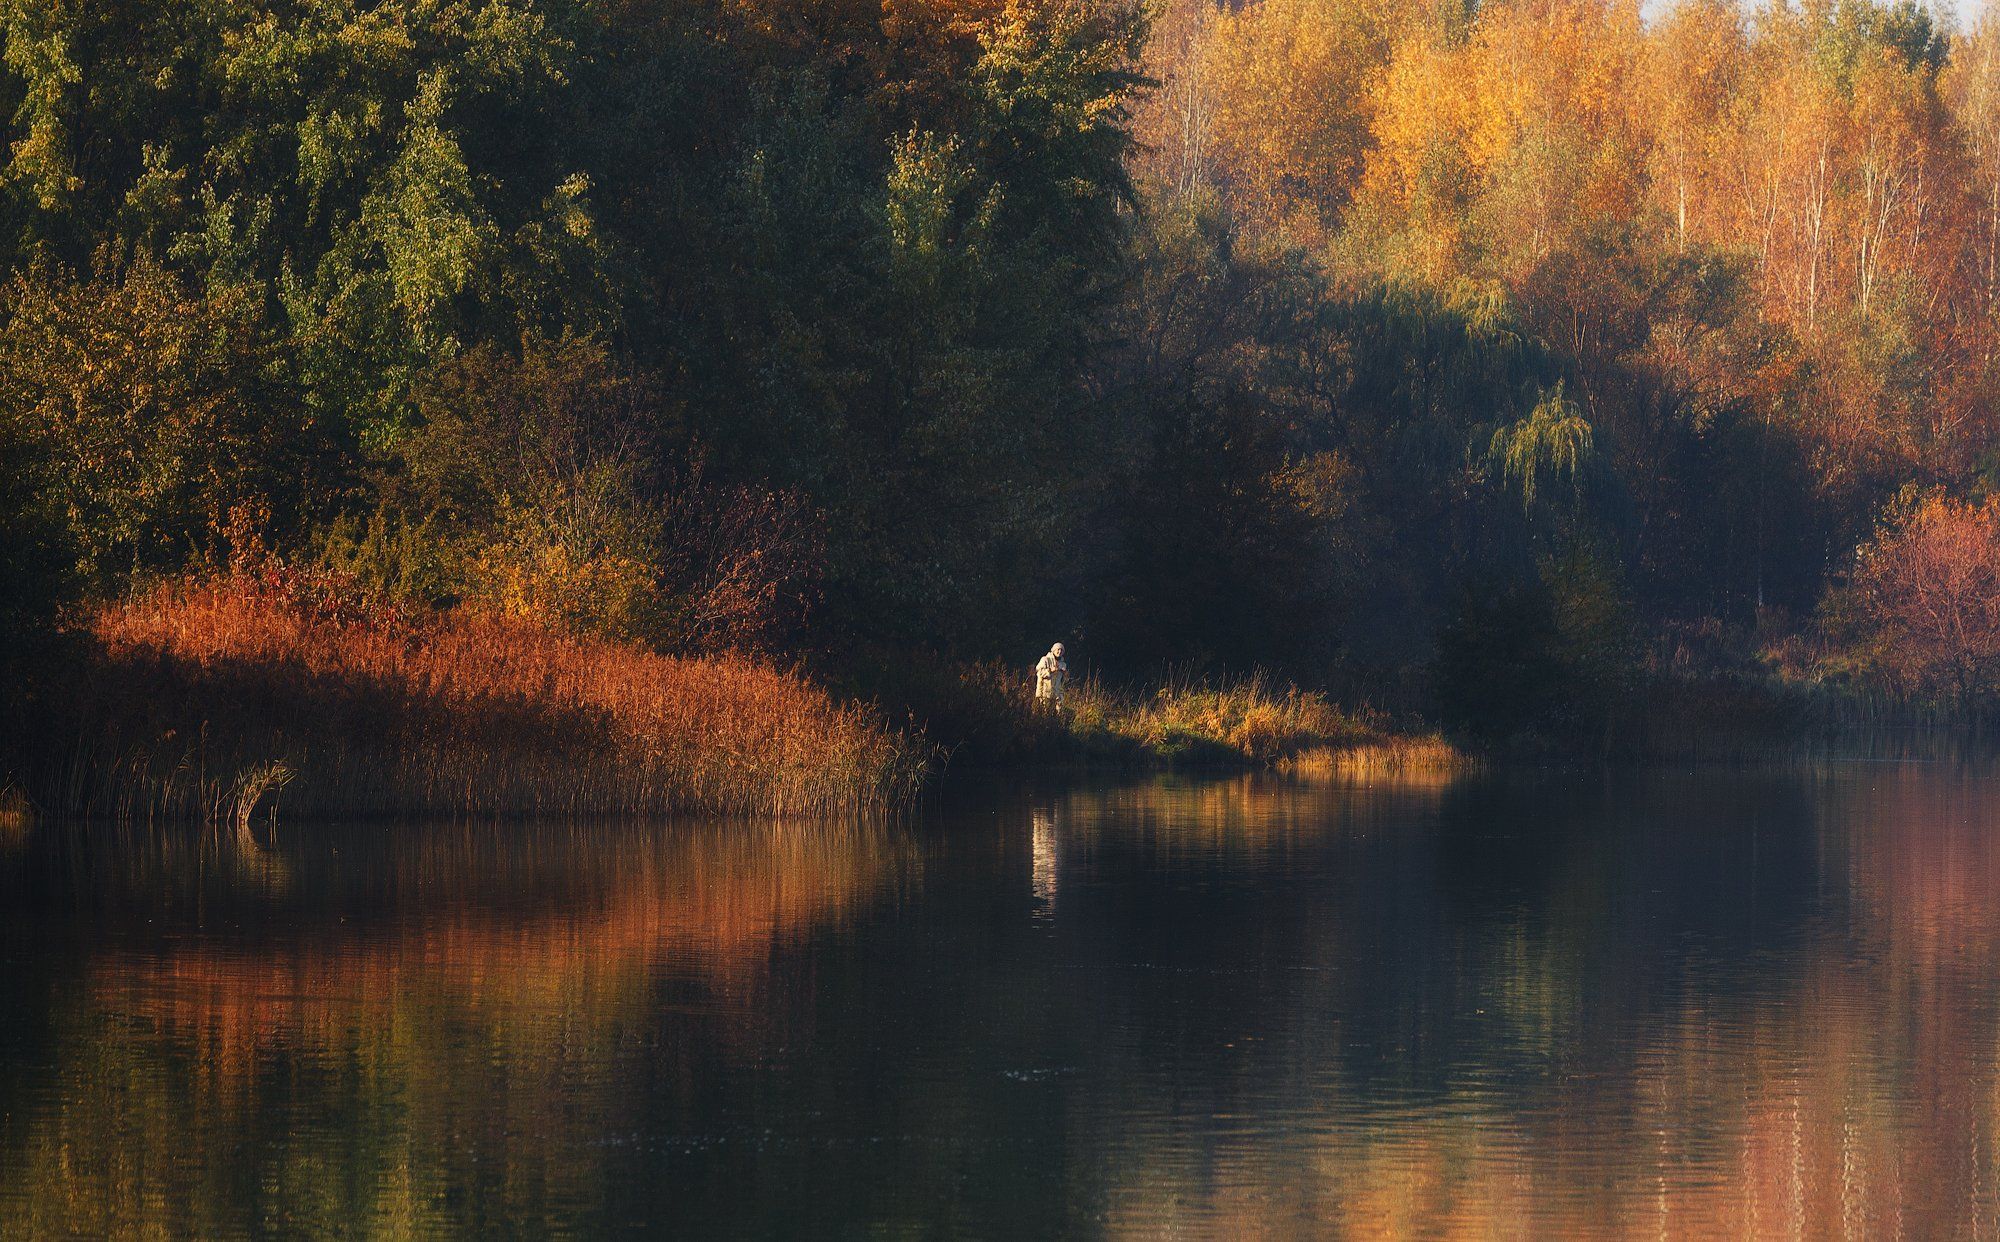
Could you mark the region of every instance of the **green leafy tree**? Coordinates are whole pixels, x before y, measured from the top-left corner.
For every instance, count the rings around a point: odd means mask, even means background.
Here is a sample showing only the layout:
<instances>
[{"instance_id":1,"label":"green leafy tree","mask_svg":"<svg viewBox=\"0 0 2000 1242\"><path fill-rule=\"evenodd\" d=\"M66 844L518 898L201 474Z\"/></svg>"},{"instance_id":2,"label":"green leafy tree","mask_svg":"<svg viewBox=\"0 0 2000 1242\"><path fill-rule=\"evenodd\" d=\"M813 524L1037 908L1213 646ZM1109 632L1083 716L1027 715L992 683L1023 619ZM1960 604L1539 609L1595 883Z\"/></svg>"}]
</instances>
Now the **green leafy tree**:
<instances>
[{"instance_id":1,"label":"green leafy tree","mask_svg":"<svg viewBox=\"0 0 2000 1242\"><path fill-rule=\"evenodd\" d=\"M41 269L14 277L0 302L0 412L26 451L13 485L41 498L59 520L83 581L102 589L133 570L167 571L223 553L232 525L248 520L293 531L337 467L328 458L336 442L314 423L290 378L284 349L266 337L250 299L239 294L190 295L173 275L143 257L120 270L106 264L88 281Z\"/></svg>"}]
</instances>

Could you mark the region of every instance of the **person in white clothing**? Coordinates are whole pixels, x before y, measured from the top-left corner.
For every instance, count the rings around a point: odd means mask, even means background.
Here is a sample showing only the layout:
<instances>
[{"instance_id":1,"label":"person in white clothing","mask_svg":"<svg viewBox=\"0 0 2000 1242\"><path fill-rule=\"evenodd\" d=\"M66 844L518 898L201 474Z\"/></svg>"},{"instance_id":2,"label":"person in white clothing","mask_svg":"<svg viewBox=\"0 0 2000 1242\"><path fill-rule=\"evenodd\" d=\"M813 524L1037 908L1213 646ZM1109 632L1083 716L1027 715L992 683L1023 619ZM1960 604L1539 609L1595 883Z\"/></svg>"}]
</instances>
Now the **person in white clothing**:
<instances>
[{"instance_id":1,"label":"person in white clothing","mask_svg":"<svg viewBox=\"0 0 2000 1242\"><path fill-rule=\"evenodd\" d=\"M1057 641L1036 665L1035 697L1040 702L1059 709L1063 704L1069 670L1066 662L1064 645Z\"/></svg>"}]
</instances>

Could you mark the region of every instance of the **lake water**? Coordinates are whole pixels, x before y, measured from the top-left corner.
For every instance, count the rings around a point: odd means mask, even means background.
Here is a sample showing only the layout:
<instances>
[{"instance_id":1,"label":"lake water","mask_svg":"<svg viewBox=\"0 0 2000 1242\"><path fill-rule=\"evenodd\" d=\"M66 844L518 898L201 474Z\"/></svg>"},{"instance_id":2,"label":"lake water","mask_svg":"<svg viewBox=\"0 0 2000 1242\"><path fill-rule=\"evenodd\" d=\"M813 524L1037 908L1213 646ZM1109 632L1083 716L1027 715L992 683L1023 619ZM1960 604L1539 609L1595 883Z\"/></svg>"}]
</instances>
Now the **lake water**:
<instances>
[{"instance_id":1,"label":"lake water","mask_svg":"<svg viewBox=\"0 0 2000 1242\"><path fill-rule=\"evenodd\" d=\"M960 790L900 824L273 828L250 851L137 829L0 836L0 1236L655 1233L676 1236L1698 1236L1932 1238L2000 1235L2000 780L1985 770L1908 764L1495 776L1371 786L1295 785L1264 778Z\"/></svg>"}]
</instances>

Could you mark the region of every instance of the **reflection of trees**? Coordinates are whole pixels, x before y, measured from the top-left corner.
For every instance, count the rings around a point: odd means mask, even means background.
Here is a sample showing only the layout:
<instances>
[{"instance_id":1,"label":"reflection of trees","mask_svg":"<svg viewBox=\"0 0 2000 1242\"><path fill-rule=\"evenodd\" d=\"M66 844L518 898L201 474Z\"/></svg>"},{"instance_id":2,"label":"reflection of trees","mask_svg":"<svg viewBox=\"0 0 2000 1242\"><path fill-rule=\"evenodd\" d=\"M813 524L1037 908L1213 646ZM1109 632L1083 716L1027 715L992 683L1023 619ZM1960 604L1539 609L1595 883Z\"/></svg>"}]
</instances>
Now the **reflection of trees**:
<instances>
[{"instance_id":1,"label":"reflection of trees","mask_svg":"<svg viewBox=\"0 0 2000 1242\"><path fill-rule=\"evenodd\" d=\"M1175 1224L1232 1236L1294 1235L1330 1220L1361 1236L1983 1236L2000 1227L2000 1017L1991 970L2000 946L2000 807L1984 782L1892 770L1786 781L1709 778L1638 791L1658 809L1623 813L1628 800L1539 796L1557 824L1517 876L1460 840L1436 873L1441 885L1400 894L1441 901L1416 919L1392 920L1353 891L1316 921L1311 936L1356 939L1388 925L1423 939L1393 970L1290 995L1285 1011L1254 1016L1273 1040L1257 1082L1325 1051L1290 1097L1257 1102L1271 1115L1253 1142L1218 1134L1124 1146L1110 1198L1112 1232L1151 1236ZM1438 993L1422 980L1417 961L1467 963ZM1246 1112L1251 1104L1221 1091L1187 1111ZM1504 792L1478 794L1486 815L1509 815ZM1438 839L1452 844L1454 809L1445 806Z\"/></svg>"},{"instance_id":2,"label":"reflection of trees","mask_svg":"<svg viewBox=\"0 0 2000 1242\"><path fill-rule=\"evenodd\" d=\"M916 873L907 844L884 828L788 824L534 830L480 827L342 837L347 863L321 843L290 859L288 892L242 882L243 867L204 843L125 852L127 894L183 893L125 911L132 924L168 924L88 963L81 986L57 1006L52 1049L59 1103L28 1132L0 1136L0 1174L29 1192L0 1233L99 1235L138 1223L199 1236L232 1235L279 1220L287 1232L355 1228L392 1233L563 1218L605 1197L603 1163L575 1158L633 1136L627 1078L644 1079L636 1060L672 1060L687 1050L657 1046L654 1010L675 995L694 996L717 1015L715 1047L754 1056L761 1023L784 1021L763 1006L798 1009L797 998L770 995L769 960L778 946L839 923Z\"/></svg>"},{"instance_id":3,"label":"reflection of trees","mask_svg":"<svg viewBox=\"0 0 2000 1242\"><path fill-rule=\"evenodd\" d=\"M212 855L186 884L80 863L77 877L115 895L80 913L114 947L88 957L42 1052L58 1078L41 1104L1 1090L0 1185L34 1188L23 1233L146 1218L224 1234L283 1211L302 1230L334 1220L404 1230L672 1223L692 1234L1308 1234L1335 1220L1352 1232L1433 1236L1951 1236L2000 1228L2000 1007L1990 975L2000 944L2000 809L1979 783L1909 768L1783 774L1583 775L1359 788L1247 779L1040 792L916 830L445 831L278 844L256 878Z\"/></svg>"}]
</instances>

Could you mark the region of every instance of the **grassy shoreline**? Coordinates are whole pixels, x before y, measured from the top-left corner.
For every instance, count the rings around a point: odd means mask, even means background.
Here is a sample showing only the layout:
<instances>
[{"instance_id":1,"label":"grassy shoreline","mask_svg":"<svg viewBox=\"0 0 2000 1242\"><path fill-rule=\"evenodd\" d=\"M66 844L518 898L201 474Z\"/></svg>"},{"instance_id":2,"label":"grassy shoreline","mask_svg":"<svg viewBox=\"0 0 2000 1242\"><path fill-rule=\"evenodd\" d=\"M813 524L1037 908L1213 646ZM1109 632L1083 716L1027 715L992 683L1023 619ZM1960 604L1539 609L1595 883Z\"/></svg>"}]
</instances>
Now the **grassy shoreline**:
<instances>
[{"instance_id":1,"label":"grassy shoreline","mask_svg":"<svg viewBox=\"0 0 2000 1242\"><path fill-rule=\"evenodd\" d=\"M611 640L581 638L473 608L416 614L355 604L284 575L239 574L169 583L99 609L74 639L54 683L0 741L0 828L35 818L202 822L244 829L254 814L312 818L846 814L903 807L944 770L1261 770L1308 779L1449 778L1510 754L1536 760L1762 761L1824 746L1857 723L1879 729L1897 712L1872 700L1766 677L1655 677L1638 684L1600 746L1559 748L1528 741L1481 750L1258 676L1223 684L1182 678L1136 692L1082 679L1059 712L1037 703L1019 670L908 660L825 677L740 657L671 658Z\"/></svg>"},{"instance_id":2,"label":"grassy shoreline","mask_svg":"<svg viewBox=\"0 0 2000 1242\"><path fill-rule=\"evenodd\" d=\"M245 828L253 815L359 818L406 815L567 816L708 813L777 816L847 813L905 805L943 767L1257 768L1314 775L1457 769L1469 760L1441 737L1404 735L1315 695L1255 678L1221 687L1181 681L1141 696L1083 682L1060 713L1043 708L1007 669L956 669L924 708L884 713L881 694L831 692L801 672L738 657L674 658L608 640L580 638L472 608L420 614L354 604L312 582L278 573L238 573L162 585L98 609L78 633L30 720L17 718L0 773L6 796L50 818L197 821Z\"/></svg>"},{"instance_id":3,"label":"grassy shoreline","mask_svg":"<svg viewBox=\"0 0 2000 1242\"><path fill-rule=\"evenodd\" d=\"M162 587L100 610L79 640L80 654L16 745L12 782L44 815L243 823L279 799L286 812L314 817L402 815L821 814L895 806L915 791L927 766L921 748L794 673L744 658L669 658L623 644L565 635L469 608L418 617L352 608L287 582L241 575Z\"/></svg>"},{"instance_id":4,"label":"grassy shoreline","mask_svg":"<svg viewBox=\"0 0 2000 1242\"><path fill-rule=\"evenodd\" d=\"M873 663L834 680L850 693L885 704L885 716L941 747L953 768L991 769L1267 770L1314 774L1463 769L1476 760L1436 732L1403 728L1378 713L1341 708L1324 695L1256 676L1220 682L1178 676L1140 690L1115 687L1093 677L1074 682L1060 711L1035 702L1027 674L998 664L958 665L913 659Z\"/></svg>"},{"instance_id":5,"label":"grassy shoreline","mask_svg":"<svg viewBox=\"0 0 2000 1242\"><path fill-rule=\"evenodd\" d=\"M1171 682L1145 693L1120 693L1090 681L1081 686L1061 715L1076 750L1087 759L1118 761L1167 768L1258 768L1300 775L1369 775L1395 772L1459 770L1473 765L1473 758L1437 733L1401 731L1373 713L1344 710L1322 695L1255 676L1222 684L1194 681Z\"/></svg>"},{"instance_id":6,"label":"grassy shoreline","mask_svg":"<svg viewBox=\"0 0 2000 1242\"><path fill-rule=\"evenodd\" d=\"M578 637L474 608L418 613L354 603L323 583L269 571L170 582L95 611L28 709L1 719L0 828L34 817L246 824L278 807L296 817L729 815L810 816L900 808L944 770L1261 770L1307 778L1450 777L1508 755L1531 759L1733 761L1776 759L1909 716L1892 704L1767 676L1653 677L1638 682L1599 740L1563 747L1530 738L1472 751L1445 737L1258 676L1222 684L1182 678L1136 692L1084 678L1059 712L1037 703L1019 669L899 658L841 672L790 670L745 657L670 657L611 640Z\"/></svg>"}]
</instances>

